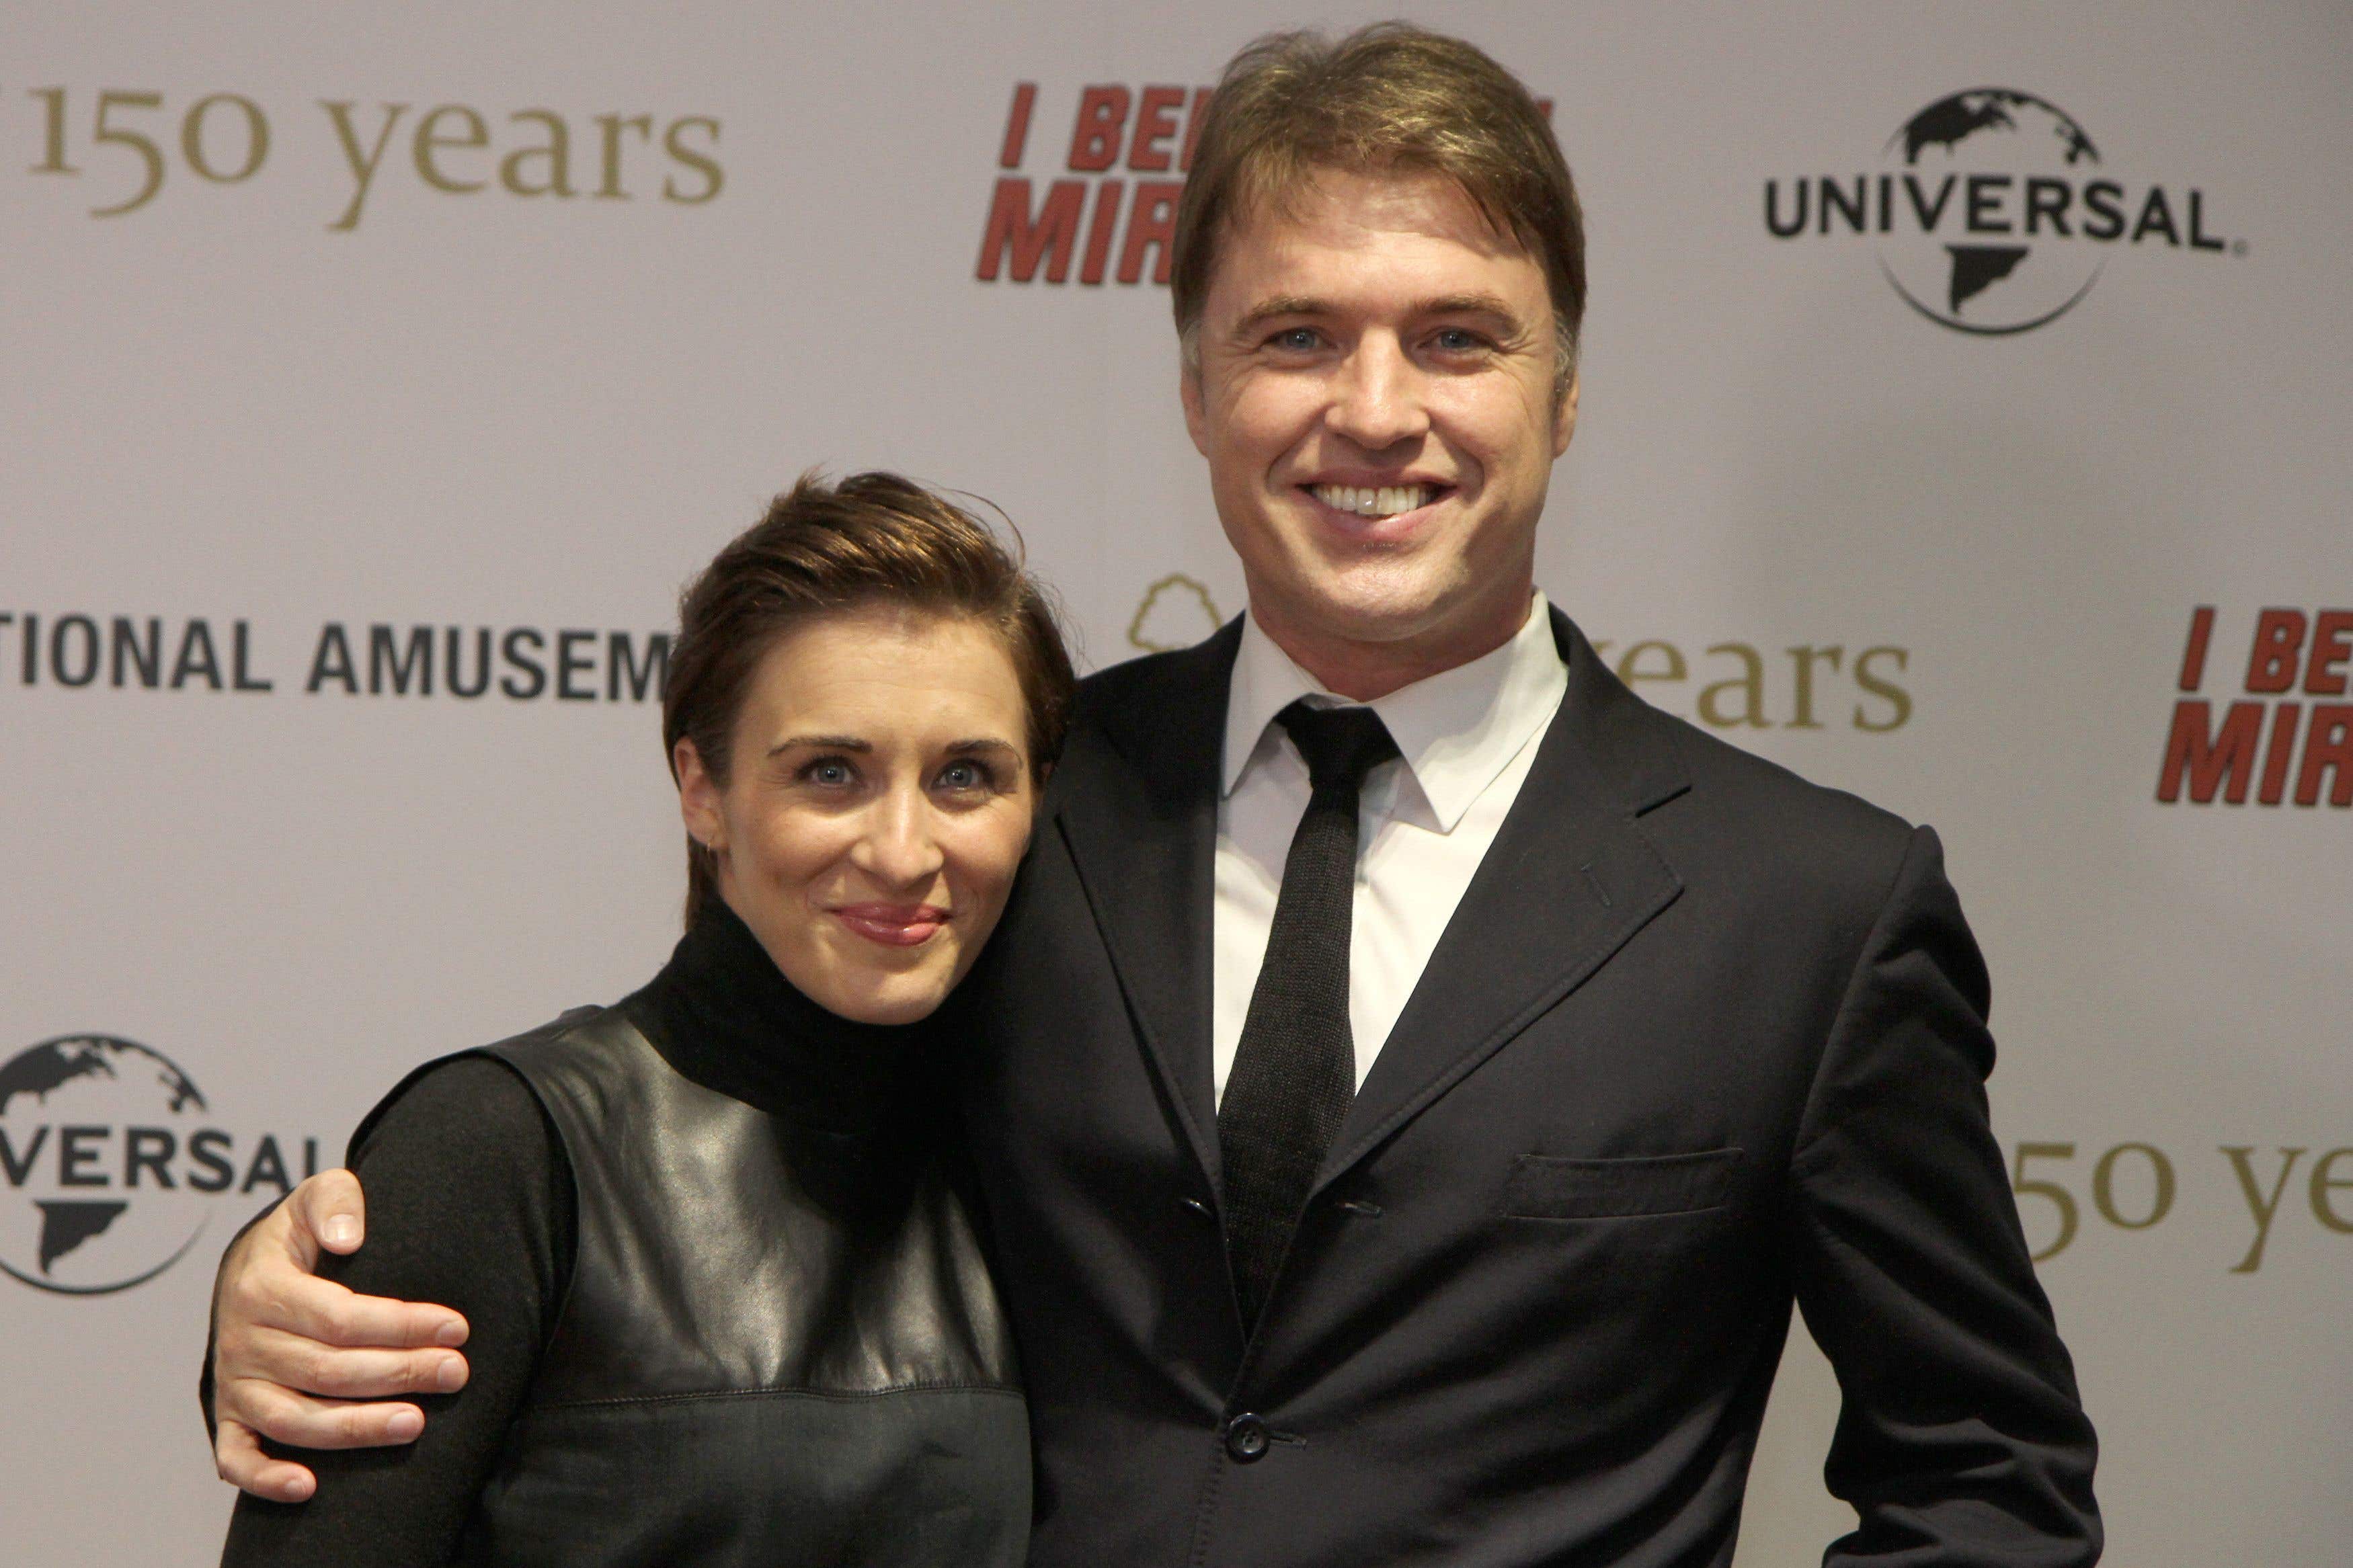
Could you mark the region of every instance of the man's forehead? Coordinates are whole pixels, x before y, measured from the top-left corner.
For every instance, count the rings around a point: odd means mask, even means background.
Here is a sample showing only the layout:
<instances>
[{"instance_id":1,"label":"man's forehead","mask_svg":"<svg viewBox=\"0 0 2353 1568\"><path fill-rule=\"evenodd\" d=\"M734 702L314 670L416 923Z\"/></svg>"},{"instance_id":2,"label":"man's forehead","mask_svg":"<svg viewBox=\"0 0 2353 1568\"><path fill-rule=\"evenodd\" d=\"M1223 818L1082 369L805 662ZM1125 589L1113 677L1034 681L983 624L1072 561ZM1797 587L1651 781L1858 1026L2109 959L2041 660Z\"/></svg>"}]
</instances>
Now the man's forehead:
<instances>
[{"instance_id":1,"label":"man's forehead","mask_svg":"<svg viewBox=\"0 0 2353 1568\"><path fill-rule=\"evenodd\" d=\"M1429 169L1402 169L1398 172L1357 172L1354 169L1310 169L1282 184L1251 191L1226 215L1212 275L1212 289L1236 256L1251 270L1331 249L1363 251L1415 240L1435 240L1484 261L1536 261L1514 232L1495 226L1460 184Z\"/></svg>"},{"instance_id":2,"label":"man's forehead","mask_svg":"<svg viewBox=\"0 0 2353 1568\"><path fill-rule=\"evenodd\" d=\"M1358 244L1385 234L1415 233L1446 238L1475 252L1498 257L1527 254L1515 234L1497 228L1459 183L1440 173L1418 167L1378 171L1314 166L1276 180L1252 182L1227 216L1221 255L1228 247L1272 247Z\"/></svg>"},{"instance_id":3,"label":"man's forehead","mask_svg":"<svg viewBox=\"0 0 2353 1568\"><path fill-rule=\"evenodd\" d=\"M1285 197L1271 193L1238 210L1220 243L1208 289L1224 309L1246 320L1337 307L1352 297L1376 292L1419 310L1481 309L1512 316L1546 308L1542 268L1513 235L1499 236L1461 188L1441 175L1418 171L1385 176L1334 173Z\"/></svg>"}]
</instances>

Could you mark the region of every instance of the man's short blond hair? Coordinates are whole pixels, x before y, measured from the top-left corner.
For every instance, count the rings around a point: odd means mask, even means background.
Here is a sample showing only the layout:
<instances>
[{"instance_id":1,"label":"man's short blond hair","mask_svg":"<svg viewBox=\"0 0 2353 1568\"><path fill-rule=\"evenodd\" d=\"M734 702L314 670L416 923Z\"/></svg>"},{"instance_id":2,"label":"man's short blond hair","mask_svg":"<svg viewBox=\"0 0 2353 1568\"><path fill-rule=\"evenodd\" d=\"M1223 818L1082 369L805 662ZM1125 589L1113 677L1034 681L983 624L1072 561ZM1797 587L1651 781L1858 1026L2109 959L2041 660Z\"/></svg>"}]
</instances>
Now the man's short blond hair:
<instances>
[{"instance_id":1,"label":"man's short blond hair","mask_svg":"<svg viewBox=\"0 0 2353 1568\"><path fill-rule=\"evenodd\" d=\"M1334 41L1312 31L1272 34L1246 47L1229 63L1207 110L1176 220L1171 274L1174 312L1188 366L1197 364L1198 325L1219 246L1230 224L1263 203L1282 208L1324 171L1440 174L1460 188L1498 236L1510 234L1545 270L1554 310L1563 388L1573 374L1586 295L1583 221L1569 169L1545 116L1525 87L1488 55L1467 42L1394 21L1368 26Z\"/></svg>"}]
</instances>

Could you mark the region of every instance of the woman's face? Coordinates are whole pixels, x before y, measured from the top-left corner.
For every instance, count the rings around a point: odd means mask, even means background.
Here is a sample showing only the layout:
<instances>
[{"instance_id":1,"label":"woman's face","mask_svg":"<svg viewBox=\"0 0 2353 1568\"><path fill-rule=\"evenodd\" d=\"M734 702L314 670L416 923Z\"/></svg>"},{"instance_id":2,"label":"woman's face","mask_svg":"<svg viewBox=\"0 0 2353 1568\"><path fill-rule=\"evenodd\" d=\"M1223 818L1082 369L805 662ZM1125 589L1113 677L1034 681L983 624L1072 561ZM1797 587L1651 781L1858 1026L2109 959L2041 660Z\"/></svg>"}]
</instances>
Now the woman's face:
<instances>
[{"instance_id":1,"label":"woman's face","mask_svg":"<svg viewBox=\"0 0 2353 1568\"><path fill-rule=\"evenodd\" d=\"M687 741L675 756L687 830L716 851L721 893L795 986L831 1012L860 1022L897 1025L927 1016L965 974L999 918L1029 835L1035 802L1023 697L1011 657L996 633L972 619L887 608L818 616L785 634L758 664L733 730L729 783L717 786Z\"/></svg>"}]
</instances>

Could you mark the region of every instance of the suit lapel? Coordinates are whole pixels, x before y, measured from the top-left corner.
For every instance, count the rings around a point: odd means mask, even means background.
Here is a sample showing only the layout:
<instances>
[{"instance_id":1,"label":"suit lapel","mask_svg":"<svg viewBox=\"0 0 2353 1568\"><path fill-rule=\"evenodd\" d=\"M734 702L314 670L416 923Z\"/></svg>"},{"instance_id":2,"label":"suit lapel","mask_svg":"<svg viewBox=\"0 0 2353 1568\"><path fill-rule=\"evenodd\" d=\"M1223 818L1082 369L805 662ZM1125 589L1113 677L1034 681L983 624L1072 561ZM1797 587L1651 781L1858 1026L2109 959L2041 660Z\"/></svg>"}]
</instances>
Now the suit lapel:
<instances>
[{"instance_id":1,"label":"suit lapel","mask_svg":"<svg viewBox=\"0 0 2353 1568\"><path fill-rule=\"evenodd\" d=\"M1211 1034L1212 915L1216 822L1226 701L1241 626L1237 619L1200 646L1138 666L1126 684L1108 693L1091 725L1083 713L1062 763L1058 821L1153 1068L1184 1132L1214 1184L1219 1170L1215 1118Z\"/></svg>"},{"instance_id":2,"label":"suit lapel","mask_svg":"<svg viewBox=\"0 0 2353 1568\"><path fill-rule=\"evenodd\" d=\"M1638 816L1689 787L1665 720L1639 701L1607 670L1574 625L1555 610L1554 631L1568 668L1568 689L1519 795L1369 1072L1318 1178L1319 1189L1350 1167L1591 974L1678 895L1683 884L1637 826Z\"/></svg>"}]
</instances>

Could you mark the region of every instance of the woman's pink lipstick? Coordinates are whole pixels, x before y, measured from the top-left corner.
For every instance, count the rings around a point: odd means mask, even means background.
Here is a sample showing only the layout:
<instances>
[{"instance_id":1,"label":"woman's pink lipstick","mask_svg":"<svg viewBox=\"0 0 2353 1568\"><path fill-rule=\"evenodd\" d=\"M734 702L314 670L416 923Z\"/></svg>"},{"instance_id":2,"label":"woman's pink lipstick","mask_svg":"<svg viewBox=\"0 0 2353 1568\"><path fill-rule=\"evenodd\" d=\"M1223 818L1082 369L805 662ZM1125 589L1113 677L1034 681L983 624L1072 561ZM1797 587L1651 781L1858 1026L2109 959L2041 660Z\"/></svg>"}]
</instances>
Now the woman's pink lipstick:
<instances>
[{"instance_id":1,"label":"woman's pink lipstick","mask_svg":"<svg viewBox=\"0 0 2353 1568\"><path fill-rule=\"evenodd\" d=\"M884 945L904 947L919 945L932 938L949 920L949 911L929 904L902 905L865 903L837 907L831 910L852 932Z\"/></svg>"}]
</instances>

